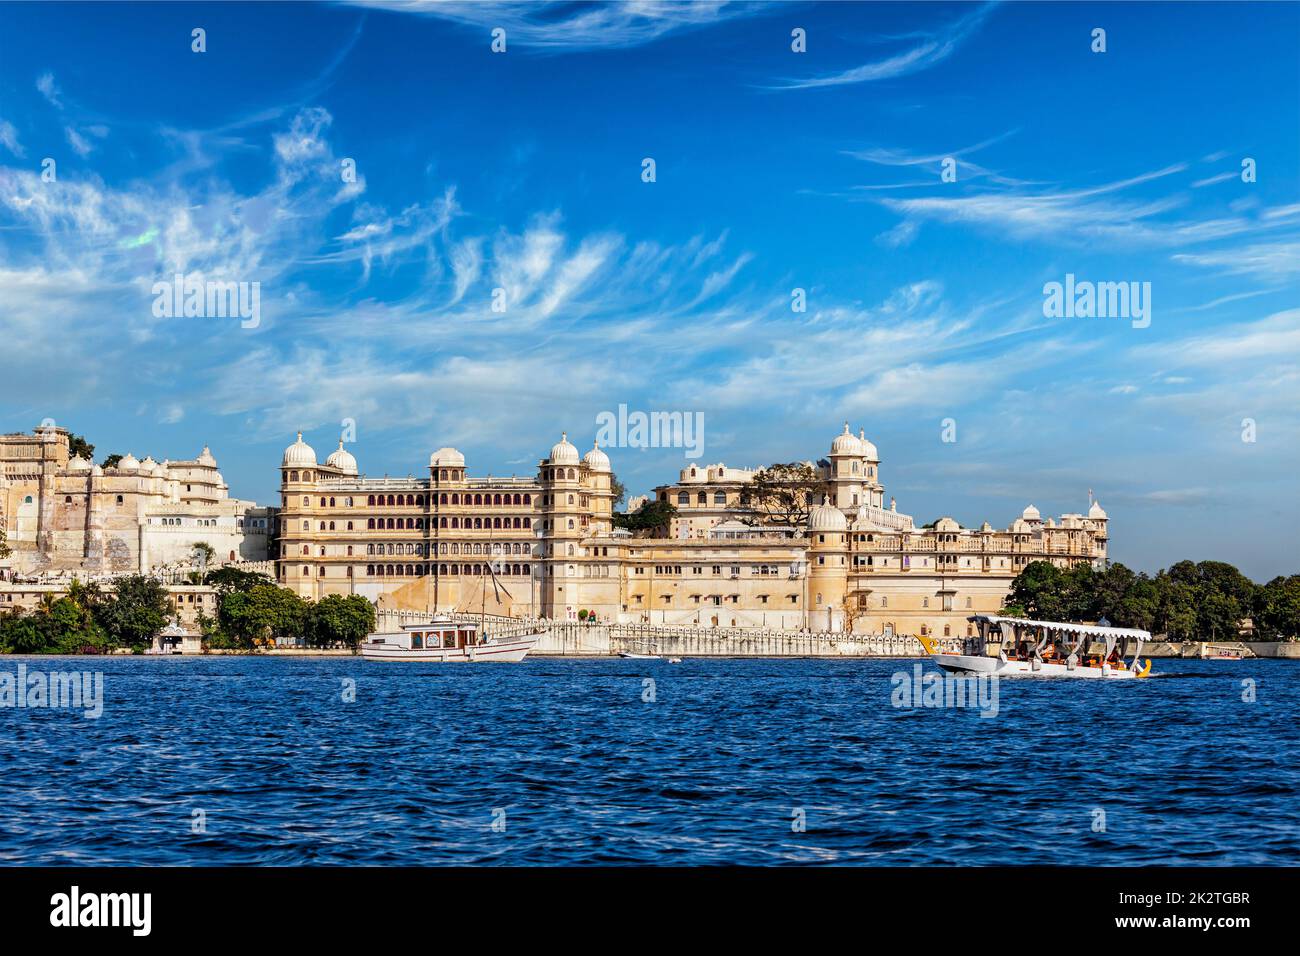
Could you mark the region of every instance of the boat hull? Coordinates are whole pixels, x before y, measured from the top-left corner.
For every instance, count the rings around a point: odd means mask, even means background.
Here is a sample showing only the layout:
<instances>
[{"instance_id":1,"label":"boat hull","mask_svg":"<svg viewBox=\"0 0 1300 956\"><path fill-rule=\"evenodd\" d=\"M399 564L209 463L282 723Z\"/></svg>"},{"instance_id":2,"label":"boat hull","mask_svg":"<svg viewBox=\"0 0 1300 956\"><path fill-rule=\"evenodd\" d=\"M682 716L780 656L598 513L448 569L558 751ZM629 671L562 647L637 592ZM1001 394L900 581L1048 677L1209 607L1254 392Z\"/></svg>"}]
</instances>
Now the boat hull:
<instances>
[{"instance_id":1,"label":"boat hull","mask_svg":"<svg viewBox=\"0 0 1300 956\"><path fill-rule=\"evenodd\" d=\"M380 644L362 644L361 656L368 660L406 662L457 663L510 663L522 661L537 644L541 635L536 634L525 637L457 648L432 648L410 649Z\"/></svg>"},{"instance_id":2,"label":"boat hull","mask_svg":"<svg viewBox=\"0 0 1300 956\"><path fill-rule=\"evenodd\" d=\"M937 665L949 673L973 675L992 675L1009 678L1069 678L1114 680L1119 679L1137 679L1138 674L1123 665L1119 666L1092 667L1081 665L1070 668L1064 663L1050 662L1039 662L1036 670L1031 661L1005 660L996 657L937 654L931 657Z\"/></svg>"}]
</instances>

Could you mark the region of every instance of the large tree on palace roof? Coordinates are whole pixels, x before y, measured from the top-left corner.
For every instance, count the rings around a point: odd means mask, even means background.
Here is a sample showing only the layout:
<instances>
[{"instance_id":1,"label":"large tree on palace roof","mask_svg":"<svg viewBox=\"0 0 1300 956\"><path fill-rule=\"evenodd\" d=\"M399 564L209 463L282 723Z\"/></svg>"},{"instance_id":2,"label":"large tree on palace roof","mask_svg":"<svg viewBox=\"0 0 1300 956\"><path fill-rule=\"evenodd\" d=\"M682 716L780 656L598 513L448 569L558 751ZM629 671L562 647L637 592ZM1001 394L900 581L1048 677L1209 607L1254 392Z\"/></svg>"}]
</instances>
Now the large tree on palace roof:
<instances>
[{"instance_id":1,"label":"large tree on palace roof","mask_svg":"<svg viewBox=\"0 0 1300 956\"><path fill-rule=\"evenodd\" d=\"M740 504L752 513L744 517L747 523L789 525L802 530L807 524L811 510L819 504L823 496L830 493L830 484L807 462L774 463L759 470L741 491Z\"/></svg>"}]
</instances>

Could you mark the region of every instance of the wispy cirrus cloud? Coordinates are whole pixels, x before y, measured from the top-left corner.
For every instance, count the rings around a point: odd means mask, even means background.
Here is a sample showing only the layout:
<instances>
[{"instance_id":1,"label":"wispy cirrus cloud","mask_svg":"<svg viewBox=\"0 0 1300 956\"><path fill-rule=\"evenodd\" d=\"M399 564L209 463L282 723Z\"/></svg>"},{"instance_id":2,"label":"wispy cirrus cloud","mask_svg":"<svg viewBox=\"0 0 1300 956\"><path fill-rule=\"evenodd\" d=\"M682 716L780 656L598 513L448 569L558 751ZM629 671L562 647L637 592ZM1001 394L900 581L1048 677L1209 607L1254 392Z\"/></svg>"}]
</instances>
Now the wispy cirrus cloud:
<instances>
[{"instance_id":1,"label":"wispy cirrus cloud","mask_svg":"<svg viewBox=\"0 0 1300 956\"><path fill-rule=\"evenodd\" d=\"M770 10L772 5L738 0L627 0L623 2L570 3L559 0L402 0L348 0L367 8L437 18L486 31L500 27L506 31L507 43L557 52L644 45L673 33L694 29Z\"/></svg>"},{"instance_id":2,"label":"wispy cirrus cloud","mask_svg":"<svg viewBox=\"0 0 1300 956\"><path fill-rule=\"evenodd\" d=\"M0 117L0 145L17 158L22 158L26 155L25 150L20 143L17 130L12 123Z\"/></svg>"},{"instance_id":3,"label":"wispy cirrus cloud","mask_svg":"<svg viewBox=\"0 0 1300 956\"><path fill-rule=\"evenodd\" d=\"M1275 281L1300 279L1300 238L1288 237L1274 241L1253 243L1235 248L1195 253L1179 253L1171 257L1176 261L1231 274L1244 275Z\"/></svg>"},{"instance_id":4,"label":"wispy cirrus cloud","mask_svg":"<svg viewBox=\"0 0 1300 956\"><path fill-rule=\"evenodd\" d=\"M897 78L932 68L950 57L982 24L995 4L987 4L925 36L921 43L887 57L844 70L801 79L787 79L769 88L781 90L791 90L835 87Z\"/></svg>"}]
</instances>

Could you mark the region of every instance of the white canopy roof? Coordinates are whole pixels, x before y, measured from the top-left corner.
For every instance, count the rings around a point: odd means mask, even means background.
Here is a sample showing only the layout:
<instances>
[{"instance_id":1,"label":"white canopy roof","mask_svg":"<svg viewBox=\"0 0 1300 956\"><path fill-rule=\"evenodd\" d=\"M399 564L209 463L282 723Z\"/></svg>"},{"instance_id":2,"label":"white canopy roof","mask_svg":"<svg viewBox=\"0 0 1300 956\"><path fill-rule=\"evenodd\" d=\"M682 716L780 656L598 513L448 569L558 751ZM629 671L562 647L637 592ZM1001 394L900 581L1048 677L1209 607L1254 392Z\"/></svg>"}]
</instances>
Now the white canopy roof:
<instances>
[{"instance_id":1,"label":"white canopy roof","mask_svg":"<svg viewBox=\"0 0 1300 956\"><path fill-rule=\"evenodd\" d=\"M1016 625L1045 628L1052 630L1101 637L1128 637L1149 641L1153 638L1149 632L1141 629L1112 627L1077 623L1064 623L988 615L975 615L967 619L973 621L982 620L991 624L1007 623Z\"/></svg>"}]
</instances>

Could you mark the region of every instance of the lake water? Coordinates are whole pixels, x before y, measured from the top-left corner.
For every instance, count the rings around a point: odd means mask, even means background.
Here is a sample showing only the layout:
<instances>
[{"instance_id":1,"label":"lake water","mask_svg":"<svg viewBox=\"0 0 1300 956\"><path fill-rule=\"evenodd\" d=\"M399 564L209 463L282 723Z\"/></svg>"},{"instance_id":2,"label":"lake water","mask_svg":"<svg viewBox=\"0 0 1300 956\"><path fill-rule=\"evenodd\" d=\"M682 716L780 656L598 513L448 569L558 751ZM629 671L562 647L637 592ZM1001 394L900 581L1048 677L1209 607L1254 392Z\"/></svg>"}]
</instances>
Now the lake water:
<instances>
[{"instance_id":1,"label":"lake water","mask_svg":"<svg viewBox=\"0 0 1300 956\"><path fill-rule=\"evenodd\" d=\"M97 720L59 709L0 709L1 862L11 864L1088 864L1295 864L1300 861L1299 661L1156 661L1159 677L1143 681L1002 681L994 718L973 709L895 708L891 674L912 673L913 661L873 660L530 660L518 665L383 664L352 658L3 658L0 671L96 669L104 674L104 712Z\"/></svg>"}]
</instances>

